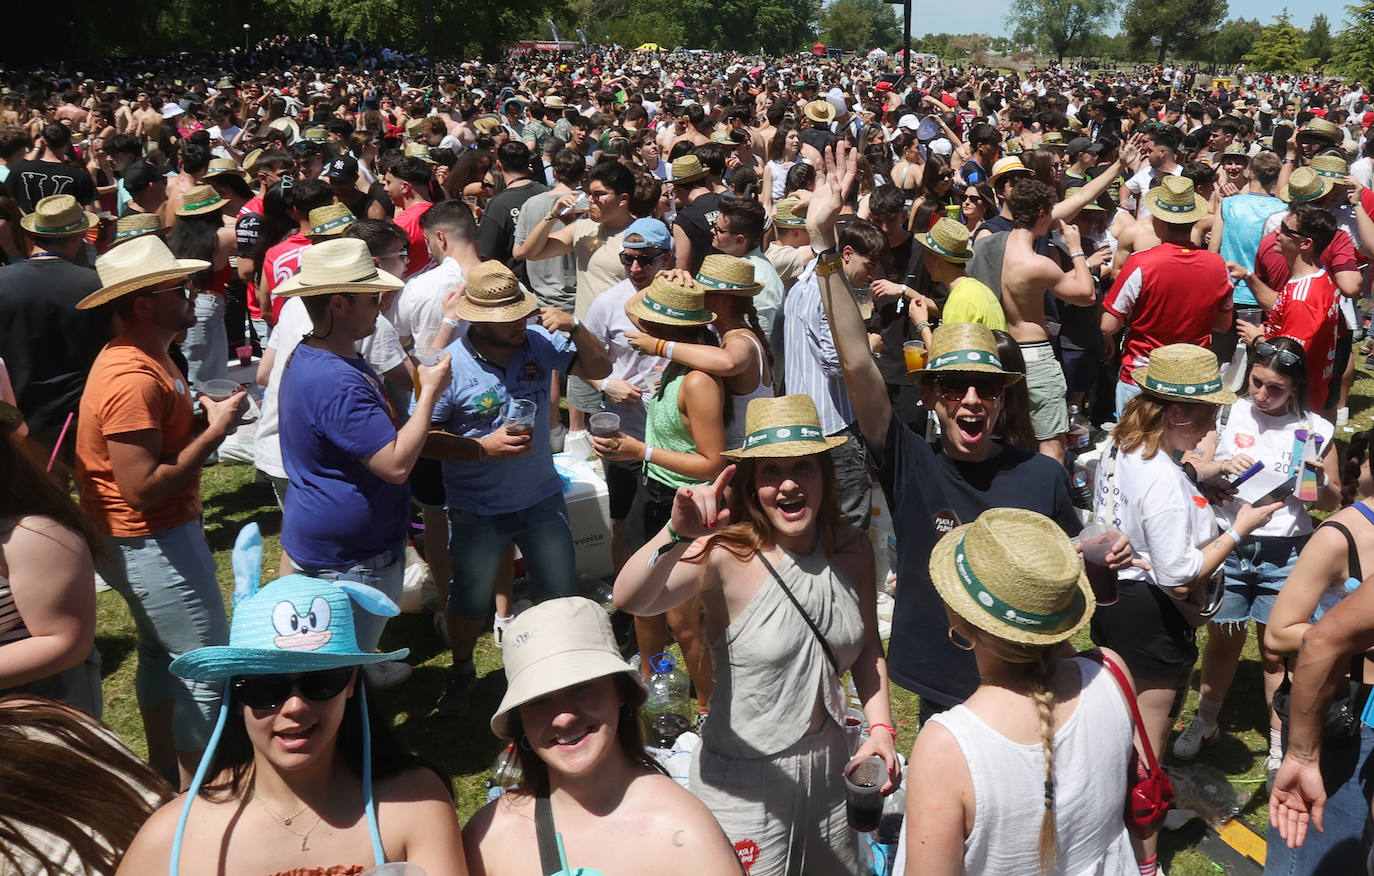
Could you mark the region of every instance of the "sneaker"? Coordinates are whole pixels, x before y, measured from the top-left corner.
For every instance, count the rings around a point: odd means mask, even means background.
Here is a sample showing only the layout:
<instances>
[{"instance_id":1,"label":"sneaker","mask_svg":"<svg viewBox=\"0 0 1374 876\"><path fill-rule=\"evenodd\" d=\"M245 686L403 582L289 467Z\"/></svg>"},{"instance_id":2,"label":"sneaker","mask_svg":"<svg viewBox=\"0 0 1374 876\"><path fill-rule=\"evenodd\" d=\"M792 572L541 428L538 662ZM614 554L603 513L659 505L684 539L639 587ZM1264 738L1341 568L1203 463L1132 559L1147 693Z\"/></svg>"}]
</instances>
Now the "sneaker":
<instances>
[{"instance_id":1,"label":"sneaker","mask_svg":"<svg viewBox=\"0 0 1374 876\"><path fill-rule=\"evenodd\" d=\"M471 705L471 697L477 681L475 670L465 671L456 666L450 668L447 674L444 693L434 707L439 717L453 717L467 712Z\"/></svg>"},{"instance_id":2,"label":"sneaker","mask_svg":"<svg viewBox=\"0 0 1374 876\"><path fill-rule=\"evenodd\" d=\"M513 614L508 617L495 616L493 627L493 642L498 647L503 647L505 634L513 622L515 616Z\"/></svg>"},{"instance_id":3,"label":"sneaker","mask_svg":"<svg viewBox=\"0 0 1374 876\"><path fill-rule=\"evenodd\" d=\"M402 661L386 661L380 663L365 665L363 670L370 687L376 690L385 690L401 684L411 676L413 669L411 665Z\"/></svg>"},{"instance_id":4,"label":"sneaker","mask_svg":"<svg viewBox=\"0 0 1374 876\"><path fill-rule=\"evenodd\" d=\"M696 716L693 725L693 731L699 738L701 735L705 724L709 717L709 713L699 713Z\"/></svg>"},{"instance_id":5,"label":"sneaker","mask_svg":"<svg viewBox=\"0 0 1374 876\"><path fill-rule=\"evenodd\" d=\"M1366 358L1364 365L1365 369L1368 370L1374 371L1374 354L1372 354Z\"/></svg>"},{"instance_id":6,"label":"sneaker","mask_svg":"<svg viewBox=\"0 0 1374 876\"><path fill-rule=\"evenodd\" d=\"M1174 742L1172 752L1175 757L1186 760L1194 758L1204 746L1211 743L1219 734L1219 727L1215 724L1206 727L1201 720L1195 716L1193 720Z\"/></svg>"}]
</instances>

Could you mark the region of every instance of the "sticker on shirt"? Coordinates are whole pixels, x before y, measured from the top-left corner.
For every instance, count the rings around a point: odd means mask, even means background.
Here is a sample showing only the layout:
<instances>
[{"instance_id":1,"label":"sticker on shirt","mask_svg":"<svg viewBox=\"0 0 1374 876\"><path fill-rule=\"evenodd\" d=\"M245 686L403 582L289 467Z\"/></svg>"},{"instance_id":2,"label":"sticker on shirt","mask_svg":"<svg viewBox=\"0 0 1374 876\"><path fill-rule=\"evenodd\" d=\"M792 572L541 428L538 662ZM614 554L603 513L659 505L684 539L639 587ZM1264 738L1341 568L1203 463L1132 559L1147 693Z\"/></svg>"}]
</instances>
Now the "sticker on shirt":
<instances>
[{"instance_id":1,"label":"sticker on shirt","mask_svg":"<svg viewBox=\"0 0 1374 876\"><path fill-rule=\"evenodd\" d=\"M734 843L734 848L746 875L749 876L752 867L757 861L759 854L759 847L755 841L748 839L744 839Z\"/></svg>"},{"instance_id":2,"label":"sticker on shirt","mask_svg":"<svg viewBox=\"0 0 1374 876\"><path fill-rule=\"evenodd\" d=\"M1206 509L1209 503L1205 497L1198 495L1194 495L1192 498L1193 503L1200 509Z\"/></svg>"},{"instance_id":3,"label":"sticker on shirt","mask_svg":"<svg viewBox=\"0 0 1374 876\"><path fill-rule=\"evenodd\" d=\"M187 387L181 379L179 378L174 380L174 388L177 393L183 395L189 394L188 393Z\"/></svg>"},{"instance_id":4,"label":"sticker on shirt","mask_svg":"<svg viewBox=\"0 0 1374 876\"><path fill-rule=\"evenodd\" d=\"M961 524L956 513L950 509L941 509L934 514L933 519L934 526L937 536L943 536Z\"/></svg>"},{"instance_id":5,"label":"sticker on shirt","mask_svg":"<svg viewBox=\"0 0 1374 876\"><path fill-rule=\"evenodd\" d=\"M1256 441L1255 436L1247 433L1237 433L1234 437L1234 442L1238 448L1249 448L1254 446Z\"/></svg>"},{"instance_id":6,"label":"sticker on shirt","mask_svg":"<svg viewBox=\"0 0 1374 876\"><path fill-rule=\"evenodd\" d=\"M496 393L488 391L478 397L473 404L478 416L485 419L494 419L500 412L503 406L499 397Z\"/></svg>"}]
</instances>

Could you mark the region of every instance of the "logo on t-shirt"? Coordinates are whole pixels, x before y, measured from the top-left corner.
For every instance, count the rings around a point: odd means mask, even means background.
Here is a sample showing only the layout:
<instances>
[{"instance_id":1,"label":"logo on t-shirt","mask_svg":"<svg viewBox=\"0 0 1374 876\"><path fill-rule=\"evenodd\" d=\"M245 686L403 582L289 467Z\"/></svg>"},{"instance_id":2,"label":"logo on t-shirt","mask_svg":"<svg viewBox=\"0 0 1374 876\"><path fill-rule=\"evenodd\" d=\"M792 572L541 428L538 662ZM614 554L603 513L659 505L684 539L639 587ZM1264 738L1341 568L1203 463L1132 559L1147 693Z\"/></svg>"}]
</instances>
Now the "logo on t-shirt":
<instances>
[{"instance_id":1,"label":"logo on t-shirt","mask_svg":"<svg viewBox=\"0 0 1374 876\"><path fill-rule=\"evenodd\" d=\"M498 396L493 392L488 391L484 393L475 400L474 406L479 416L490 418L495 416L500 412L502 405Z\"/></svg>"},{"instance_id":2,"label":"logo on t-shirt","mask_svg":"<svg viewBox=\"0 0 1374 876\"><path fill-rule=\"evenodd\" d=\"M1237 433L1234 437L1234 442L1238 448L1246 448L1253 447L1256 439L1253 435L1246 433Z\"/></svg>"},{"instance_id":3,"label":"logo on t-shirt","mask_svg":"<svg viewBox=\"0 0 1374 876\"><path fill-rule=\"evenodd\" d=\"M746 875L748 876L752 867L757 860L759 853L759 847L755 841L748 839L738 841L734 844L734 848Z\"/></svg>"},{"instance_id":4,"label":"logo on t-shirt","mask_svg":"<svg viewBox=\"0 0 1374 876\"><path fill-rule=\"evenodd\" d=\"M961 523L956 513L950 509L941 509L934 514L933 519L934 528L938 536L942 536L951 531Z\"/></svg>"}]
</instances>

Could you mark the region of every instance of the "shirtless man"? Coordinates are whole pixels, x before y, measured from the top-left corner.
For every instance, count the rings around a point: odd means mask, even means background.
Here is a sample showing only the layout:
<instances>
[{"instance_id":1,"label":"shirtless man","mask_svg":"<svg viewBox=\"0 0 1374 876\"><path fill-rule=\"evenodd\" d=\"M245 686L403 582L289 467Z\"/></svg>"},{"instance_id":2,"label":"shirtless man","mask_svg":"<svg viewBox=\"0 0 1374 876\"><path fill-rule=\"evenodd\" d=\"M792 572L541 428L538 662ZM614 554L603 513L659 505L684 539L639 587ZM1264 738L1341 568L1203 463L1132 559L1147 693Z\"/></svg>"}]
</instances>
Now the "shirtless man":
<instances>
[{"instance_id":1,"label":"shirtless man","mask_svg":"<svg viewBox=\"0 0 1374 876\"><path fill-rule=\"evenodd\" d=\"M710 134L715 125L699 104L692 104L681 112L687 123L683 132L675 137L670 147L680 141L686 140L696 146L700 146L710 142Z\"/></svg>"},{"instance_id":2,"label":"shirtless man","mask_svg":"<svg viewBox=\"0 0 1374 876\"><path fill-rule=\"evenodd\" d=\"M55 111L55 118L60 121L69 122L73 130L80 130L80 126L87 120L87 111L78 104L79 96L76 92L67 92L62 95L62 102Z\"/></svg>"},{"instance_id":3,"label":"shirtless man","mask_svg":"<svg viewBox=\"0 0 1374 876\"><path fill-rule=\"evenodd\" d=\"M137 96L136 105L131 117L131 122L128 132L138 135L146 141L155 141L159 138L163 121L160 109L153 106L149 94L141 91Z\"/></svg>"},{"instance_id":4,"label":"shirtless man","mask_svg":"<svg viewBox=\"0 0 1374 876\"><path fill-rule=\"evenodd\" d=\"M1066 274L1053 260L1034 252L1034 240L1050 232L1056 195L1051 187L1036 180L1018 180L1011 188L1009 200L1014 228L1008 234L1002 268L1001 287L1008 332L1020 347L1026 363L1026 383L1030 397L1032 426L1042 453L1063 462L1065 455L1064 434L1069 426L1066 402L1067 386L1061 365L1057 361L1046 324L1043 293L1047 290L1066 303L1090 307L1096 303L1095 288L1077 227L1060 221L1061 236L1072 258L1073 269Z\"/></svg>"}]
</instances>

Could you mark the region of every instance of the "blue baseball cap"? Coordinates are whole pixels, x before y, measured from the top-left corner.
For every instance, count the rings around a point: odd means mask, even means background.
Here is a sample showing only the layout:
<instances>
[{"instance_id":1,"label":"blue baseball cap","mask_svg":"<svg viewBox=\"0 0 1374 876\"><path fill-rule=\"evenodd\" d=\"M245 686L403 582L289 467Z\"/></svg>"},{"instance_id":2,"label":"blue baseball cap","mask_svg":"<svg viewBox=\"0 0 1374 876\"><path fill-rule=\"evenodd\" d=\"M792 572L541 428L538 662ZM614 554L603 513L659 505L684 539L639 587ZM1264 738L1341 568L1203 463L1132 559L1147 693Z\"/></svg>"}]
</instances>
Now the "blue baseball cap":
<instances>
[{"instance_id":1,"label":"blue baseball cap","mask_svg":"<svg viewBox=\"0 0 1374 876\"><path fill-rule=\"evenodd\" d=\"M655 248L672 251L672 239L667 227L661 220L650 217L636 219L626 230L622 245L624 249L636 249ZM636 236L640 239L634 241L629 239Z\"/></svg>"}]
</instances>

